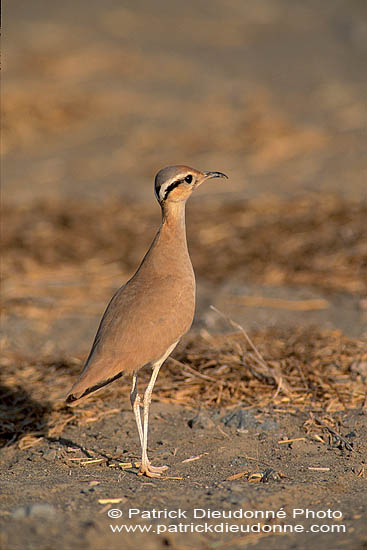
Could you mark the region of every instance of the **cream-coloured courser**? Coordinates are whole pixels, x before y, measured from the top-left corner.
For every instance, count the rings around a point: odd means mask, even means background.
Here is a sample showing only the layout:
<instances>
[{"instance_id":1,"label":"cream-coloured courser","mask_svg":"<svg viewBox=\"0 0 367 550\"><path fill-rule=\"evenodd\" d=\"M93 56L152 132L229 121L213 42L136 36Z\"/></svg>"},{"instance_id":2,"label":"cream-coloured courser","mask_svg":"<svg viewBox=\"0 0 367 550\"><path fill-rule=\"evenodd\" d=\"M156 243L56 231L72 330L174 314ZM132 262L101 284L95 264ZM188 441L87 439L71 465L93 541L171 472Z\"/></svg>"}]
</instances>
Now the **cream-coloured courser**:
<instances>
[{"instance_id":1,"label":"cream-coloured courser","mask_svg":"<svg viewBox=\"0 0 367 550\"><path fill-rule=\"evenodd\" d=\"M149 249L134 276L118 290L111 300L103 316L90 353L83 370L67 397L67 402L71 403L88 395L125 374L132 374L132 390L130 396L139 434L142 451L142 460L139 474L157 478L167 467L155 467L150 464L147 453L148 419L152 392L160 367L192 324L195 306L195 278L187 246L185 222L185 204L192 191L208 179L226 177L222 172L202 172L183 165L167 167L159 171L155 179L155 195L162 209L162 223ZM137 371L148 364L154 370L143 397L143 426L140 415L140 397L137 391Z\"/></svg>"}]
</instances>

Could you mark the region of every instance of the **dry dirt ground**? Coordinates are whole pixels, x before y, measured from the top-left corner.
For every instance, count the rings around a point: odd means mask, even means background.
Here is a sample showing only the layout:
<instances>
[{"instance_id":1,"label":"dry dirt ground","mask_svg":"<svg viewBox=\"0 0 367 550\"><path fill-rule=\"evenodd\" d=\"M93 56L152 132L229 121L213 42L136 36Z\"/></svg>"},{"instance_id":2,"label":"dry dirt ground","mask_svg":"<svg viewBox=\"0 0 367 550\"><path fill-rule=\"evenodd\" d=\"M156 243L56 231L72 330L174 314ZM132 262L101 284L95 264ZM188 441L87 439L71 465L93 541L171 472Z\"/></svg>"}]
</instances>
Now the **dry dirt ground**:
<instances>
[{"instance_id":1,"label":"dry dirt ground","mask_svg":"<svg viewBox=\"0 0 367 550\"><path fill-rule=\"evenodd\" d=\"M120 4L119 0L53 3L34 1L8 5L3 113L2 350L0 378L0 546L6 550L135 548L211 550L253 548L273 550L316 547L366 549L367 480L367 349L366 106L367 10L364 0L297 1L289 0L185 2L184 6L162 0ZM162 369L154 390L148 448L154 464L168 464L167 475L158 480L138 477L139 447L135 424L129 405L129 379L117 381L75 408L67 407L63 399L82 366L107 300L137 267L159 224L159 209L153 198L152 177L164 164L182 163L227 173L229 182L204 186L188 203L188 241L199 287L195 324ZM183 518L146 517L154 511L181 511ZM299 525L298 532L270 533L285 525ZM150 373L143 371L139 382L143 388ZM207 517L195 517L195 509L205 510ZM225 517L209 517L209 509Z\"/></svg>"}]
</instances>

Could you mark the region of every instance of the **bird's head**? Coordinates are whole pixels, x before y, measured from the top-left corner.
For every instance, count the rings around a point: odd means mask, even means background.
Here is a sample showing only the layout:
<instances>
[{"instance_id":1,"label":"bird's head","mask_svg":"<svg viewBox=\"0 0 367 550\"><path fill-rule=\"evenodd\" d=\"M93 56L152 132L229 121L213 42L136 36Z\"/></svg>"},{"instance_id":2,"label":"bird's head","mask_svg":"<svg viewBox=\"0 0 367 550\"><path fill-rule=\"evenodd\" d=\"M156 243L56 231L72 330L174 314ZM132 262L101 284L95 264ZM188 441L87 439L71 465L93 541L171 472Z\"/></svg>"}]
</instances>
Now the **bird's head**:
<instances>
[{"instance_id":1,"label":"bird's head","mask_svg":"<svg viewBox=\"0 0 367 550\"><path fill-rule=\"evenodd\" d=\"M213 178L227 178L226 175L220 172L204 172L182 165L169 166L160 170L157 174L155 180L155 194L158 201L162 206L168 202L179 202L186 201L194 189L201 185L205 180Z\"/></svg>"}]
</instances>

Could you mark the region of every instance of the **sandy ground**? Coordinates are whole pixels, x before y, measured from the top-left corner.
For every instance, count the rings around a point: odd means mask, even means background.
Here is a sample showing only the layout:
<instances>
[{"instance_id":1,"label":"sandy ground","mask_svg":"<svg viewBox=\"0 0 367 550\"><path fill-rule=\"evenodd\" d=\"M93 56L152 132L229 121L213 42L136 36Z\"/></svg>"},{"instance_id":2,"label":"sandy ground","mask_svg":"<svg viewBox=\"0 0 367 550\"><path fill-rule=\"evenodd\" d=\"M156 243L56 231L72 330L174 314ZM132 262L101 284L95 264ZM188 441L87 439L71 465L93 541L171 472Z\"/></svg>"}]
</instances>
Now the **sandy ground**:
<instances>
[{"instance_id":1,"label":"sandy ground","mask_svg":"<svg viewBox=\"0 0 367 550\"><path fill-rule=\"evenodd\" d=\"M306 438L303 426L307 415L278 412L271 408L253 409L247 416L247 428L226 427L219 419L226 415L215 410L190 429L190 423L196 416L196 412L178 406L157 404L152 406L151 454L156 464L168 463L168 475L179 479L149 480L137 477L135 468L127 470L117 465L139 458L134 422L125 398L125 406L121 412L80 429L69 426L59 438L44 440L37 446L25 451L7 449L3 458L6 469L2 476L2 491L6 496L6 508L13 511L13 518L6 517L3 538L4 548L41 547L105 548L134 548L138 543L153 549L166 547L183 548L241 548L251 545L255 548L308 548L311 541L327 548L362 548L365 540L366 482L359 476L366 454L366 417L355 411L338 415L345 433L357 452L351 452L340 446L326 445ZM262 521L260 523L302 525L305 533L267 536L263 533L214 534L184 533L174 535L167 530L169 525L188 524L200 525L205 521L210 524L257 524L254 519L238 521L232 519L194 518L194 509L228 511L285 510L288 520ZM186 519L176 520L147 519L136 513L129 522L126 517L130 508L141 510L187 510ZM152 534L143 536L112 532L110 525L152 525ZM338 519L306 519L304 515L293 518L293 509L332 510ZM41 502L50 504L45 510L30 512L31 517L22 517L26 512L20 506ZM309 534L312 524L347 530L343 532ZM121 519L110 520L107 515L109 509L119 509L125 514ZM251 478L243 477L228 482L229 476L245 472ZM283 437L301 439L290 444L278 444ZM96 456L101 460L96 464L88 463L89 456ZM258 482L265 472L270 472L268 481ZM160 536L155 533L163 524L167 531ZM116 499L115 504L103 505L103 499ZM120 401L108 403L111 408L121 407ZM82 466L78 457L84 457L86 465ZM193 457L199 460L183 462Z\"/></svg>"},{"instance_id":2,"label":"sandy ground","mask_svg":"<svg viewBox=\"0 0 367 550\"><path fill-rule=\"evenodd\" d=\"M3 145L3 255L1 395L0 542L4 549L89 548L205 549L238 548L366 548L366 474L366 284L367 280L366 177L366 78L367 10L364 0L227 2L138 2L121 4L118 0L52 3L40 1L9 4L6 14ZM207 170L220 170L230 175L225 184L209 183L188 204L188 238L198 284L197 312L193 328L160 374L152 406L149 447L153 462L169 464L167 479L151 480L137 476L138 440L128 397L128 381L118 382L79 408L67 408L62 400L81 367L108 298L136 269L159 224L159 209L153 198L152 181L158 168L181 162ZM249 343L232 344L231 335L216 337L235 328L209 307L211 303L251 335L264 361L257 364ZM177 518L126 517L129 509L182 511L186 533ZM270 534L271 525L301 525L299 532ZM195 518L195 509L220 511L228 518ZM254 511L280 513L277 518L259 519L253 517ZM219 524L234 525L230 534L212 531ZM127 524L138 530L115 532L110 528ZM213 526L206 532L194 531L204 521ZM234 512L248 511L245 519L227 517ZM109 518L111 508L121 510L121 518ZM309 517L293 514L295 509L309 510ZM321 517L329 508L332 517Z\"/></svg>"}]
</instances>

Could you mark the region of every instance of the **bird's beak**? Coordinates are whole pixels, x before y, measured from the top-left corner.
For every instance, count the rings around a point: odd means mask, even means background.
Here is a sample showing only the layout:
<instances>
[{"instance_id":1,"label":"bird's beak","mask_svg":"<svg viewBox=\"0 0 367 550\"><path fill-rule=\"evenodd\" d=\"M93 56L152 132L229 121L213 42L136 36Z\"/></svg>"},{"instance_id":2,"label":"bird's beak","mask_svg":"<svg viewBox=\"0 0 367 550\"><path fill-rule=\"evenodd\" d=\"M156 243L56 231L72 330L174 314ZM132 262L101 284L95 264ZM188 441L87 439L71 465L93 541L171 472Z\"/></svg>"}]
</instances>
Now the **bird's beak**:
<instances>
[{"instance_id":1,"label":"bird's beak","mask_svg":"<svg viewBox=\"0 0 367 550\"><path fill-rule=\"evenodd\" d=\"M225 174L220 172L214 171L210 171L208 172L204 172L205 177L203 181L214 178L223 178L228 179L228 176Z\"/></svg>"}]
</instances>

